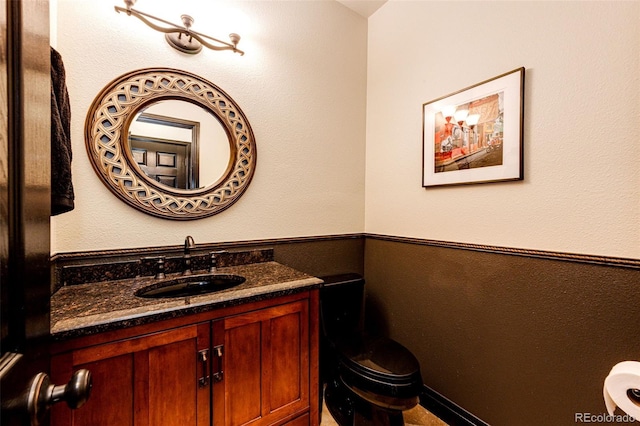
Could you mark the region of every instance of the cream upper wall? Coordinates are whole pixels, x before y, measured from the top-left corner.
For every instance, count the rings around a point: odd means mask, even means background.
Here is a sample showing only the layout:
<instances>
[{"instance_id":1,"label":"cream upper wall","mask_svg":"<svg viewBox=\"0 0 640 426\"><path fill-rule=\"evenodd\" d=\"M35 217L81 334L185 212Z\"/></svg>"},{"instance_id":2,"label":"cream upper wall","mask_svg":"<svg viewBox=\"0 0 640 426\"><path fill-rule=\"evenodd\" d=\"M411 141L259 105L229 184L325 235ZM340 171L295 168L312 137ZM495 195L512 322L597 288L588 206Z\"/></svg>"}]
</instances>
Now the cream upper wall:
<instances>
[{"instance_id":1,"label":"cream upper wall","mask_svg":"<svg viewBox=\"0 0 640 426\"><path fill-rule=\"evenodd\" d=\"M369 18L365 206L365 231L372 233L543 250L640 258L640 125L640 2L471 2L391 1ZM517 182L423 189L421 185L422 104L522 66L526 67L524 151L525 180Z\"/></svg>"},{"instance_id":2,"label":"cream upper wall","mask_svg":"<svg viewBox=\"0 0 640 426\"><path fill-rule=\"evenodd\" d=\"M160 35L132 17L114 13L112 1L54 0L52 43L64 57L72 105L73 169L77 209L52 219L52 253L179 244L187 233L204 242L363 232L536 249L640 258L640 153L635 147L640 129L635 123L640 112L640 2L472 2L390 1L370 18L367 50L367 21L334 1L252 1L225 3L242 11L250 24L241 31L244 57L225 52L207 52L189 57L170 48ZM258 144L258 171L243 198L218 216L191 222L173 222L145 215L120 202L101 184L87 160L83 138L84 115L98 91L113 78L133 69L153 66L174 67L193 72L219 85L239 103L251 122ZM421 187L421 104L521 66L526 67L525 180L521 182L427 189ZM174 20L181 12L194 14L196 30L221 36L212 3L187 0L160 8L159 1L138 1L137 8Z\"/></svg>"},{"instance_id":3,"label":"cream upper wall","mask_svg":"<svg viewBox=\"0 0 640 426\"><path fill-rule=\"evenodd\" d=\"M197 243L362 232L364 228L364 185L367 21L333 0L302 2L274 1L210 2L185 0L179 2L139 0L135 8L177 23L182 12L195 17L194 30L221 38L234 29L243 36L239 46L247 53L243 56L205 50L196 56L182 54L168 46L161 34L152 30L135 18L116 13L112 7L120 1L58 0L53 3L52 42L64 59L72 108L73 177L77 207L71 212L52 218L51 253L181 244L186 235L192 235ZM257 169L251 184L241 199L222 213L206 219L183 222L156 218L137 211L117 199L98 179L87 158L83 137L85 114L97 93L110 81L128 71L148 67L172 67L195 73L219 86L239 104L248 118L257 140ZM228 15L216 13L221 8L239 11L245 25L224 29Z\"/></svg>"}]
</instances>

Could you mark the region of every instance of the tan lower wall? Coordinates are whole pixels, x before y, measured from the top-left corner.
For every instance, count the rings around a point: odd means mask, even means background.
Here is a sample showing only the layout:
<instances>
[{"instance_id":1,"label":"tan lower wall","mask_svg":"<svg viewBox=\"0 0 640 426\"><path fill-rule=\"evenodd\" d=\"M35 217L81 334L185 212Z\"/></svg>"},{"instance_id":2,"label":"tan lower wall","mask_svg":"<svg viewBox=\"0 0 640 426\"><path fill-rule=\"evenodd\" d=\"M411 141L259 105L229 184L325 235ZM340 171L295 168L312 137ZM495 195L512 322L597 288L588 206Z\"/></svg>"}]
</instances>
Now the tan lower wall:
<instances>
[{"instance_id":1,"label":"tan lower wall","mask_svg":"<svg viewBox=\"0 0 640 426\"><path fill-rule=\"evenodd\" d=\"M352 272L364 274L364 250L365 240L363 236L355 234L348 236L338 236L325 239L317 238L309 238L309 240L295 240L274 245L274 260L281 263L315 276L322 276Z\"/></svg>"},{"instance_id":2,"label":"tan lower wall","mask_svg":"<svg viewBox=\"0 0 640 426\"><path fill-rule=\"evenodd\" d=\"M594 264L551 256L517 255L429 245L419 241L403 241L369 236L365 243L365 271L367 295L366 309L369 326L385 332L412 350L420 360L425 384L491 425L575 425L575 413L606 413L602 393L603 381L613 365L624 360L637 360L640 356L638 319L640 315L640 295L637 285L640 281L640 262L631 260L618 266Z\"/></svg>"}]
</instances>

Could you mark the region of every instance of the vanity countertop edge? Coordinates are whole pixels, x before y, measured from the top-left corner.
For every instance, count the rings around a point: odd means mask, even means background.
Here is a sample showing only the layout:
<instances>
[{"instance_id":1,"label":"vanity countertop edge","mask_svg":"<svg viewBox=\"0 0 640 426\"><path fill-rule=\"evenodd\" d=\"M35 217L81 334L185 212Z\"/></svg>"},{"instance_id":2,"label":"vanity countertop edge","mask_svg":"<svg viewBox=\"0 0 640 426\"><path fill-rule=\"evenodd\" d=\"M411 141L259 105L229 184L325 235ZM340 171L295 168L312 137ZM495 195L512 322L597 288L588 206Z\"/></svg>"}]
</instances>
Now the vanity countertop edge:
<instances>
[{"instance_id":1,"label":"vanity countertop edge","mask_svg":"<svg viewBox=\"0 0 640 426\"><path fill-rule=\"evenodd\" d=\"M246 278L245 282L233 288L197 296L162 299L148 299L135 296L137 290L158 281L152 277L146 277L67 286L61 288L51 297L51 335L53 340L57 341L135 326L172 318L180 317L212 310L296 293L321 287L322 280L279 263L272 261L220 268L216 273L241 275Z\"/></svg>"}]
</instances>

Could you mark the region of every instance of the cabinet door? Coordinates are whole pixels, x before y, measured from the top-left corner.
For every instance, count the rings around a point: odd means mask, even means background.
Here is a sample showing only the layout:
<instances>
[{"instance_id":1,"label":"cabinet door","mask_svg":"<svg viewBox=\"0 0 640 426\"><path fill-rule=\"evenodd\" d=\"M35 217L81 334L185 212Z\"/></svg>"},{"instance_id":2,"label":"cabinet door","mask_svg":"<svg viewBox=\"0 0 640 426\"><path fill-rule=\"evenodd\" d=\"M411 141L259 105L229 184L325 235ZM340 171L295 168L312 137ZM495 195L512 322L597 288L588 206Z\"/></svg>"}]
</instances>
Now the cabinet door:
<instances>
[{"instance_id":1,"label":"cabinet door","mask_svg":"<svg viewBox=\"0 0 640 426\"><path fill-rule=\"evenodd\" d=\"M53 408L52 425L101 426L208 425L210 416L210 387L207 382L199 383L199 378L205 376L209 370L208 359L204 362L198 351L209 351L210 326L206 323L130 339L108 343L77 350L54 357L52 365L52 376L66 377L72 372L86 367L92 372L93 386L91 399L80 409L73 411L60 404Z\"/></svg>"},{"instance_id":2,"label":"cabinet door","mask_svg":"<svg viewBox=\"0 0 640 426\"><path fill-rule=\"evenodd\" d=\"M213 387L214 424L218 426L255 425L265 425L292 418L309 409L310 394L309 359L310 349L308 300L303 300L230 317L214 322L213 327L214 377L218 378ZM215 372L222 373L216 377Z\"/></svg>"}]
</instances>

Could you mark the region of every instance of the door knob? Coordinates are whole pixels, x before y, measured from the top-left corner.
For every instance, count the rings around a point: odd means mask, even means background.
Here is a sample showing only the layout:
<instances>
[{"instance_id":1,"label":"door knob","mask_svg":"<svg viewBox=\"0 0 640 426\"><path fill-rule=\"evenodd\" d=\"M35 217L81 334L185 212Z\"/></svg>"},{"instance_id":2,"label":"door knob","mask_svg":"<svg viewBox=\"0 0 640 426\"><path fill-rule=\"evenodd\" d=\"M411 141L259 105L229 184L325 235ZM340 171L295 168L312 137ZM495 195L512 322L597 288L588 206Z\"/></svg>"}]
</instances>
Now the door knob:
<instances>
[{"instance_id":1,"label":"door knob","mask_svg":"<svg viewBox=\"0 0 640 426\"><path fill-rule=\"evenodd\" d=\"M61 385L57 386L53 385L49 385L49 391L47 403L49 406L64 400L71 409L76 409L85 404L90 395L92 387L92 380L90 370L82 369L75 372L69 382L65 385Z\"/></svg>"},{"instance_id":2,"label":"door knob","mask_svg":"<svg viewBox=\"0 0 640 426\"><path fill-rule=\"evenodd\" d=\"M90 395L92 387L92 380L90 370L82 369L75 372L68 383L64 385L55 385L51 384L49 376L44 373L37 374L32 381L27 397L27 405L31 420L31 426L38 426L43 419L46 413L53 404L63 401L72 409L76 409L82 406L88 399Z\"/></svg>"}]
</instances>

